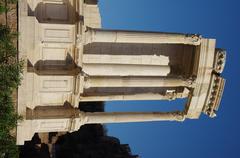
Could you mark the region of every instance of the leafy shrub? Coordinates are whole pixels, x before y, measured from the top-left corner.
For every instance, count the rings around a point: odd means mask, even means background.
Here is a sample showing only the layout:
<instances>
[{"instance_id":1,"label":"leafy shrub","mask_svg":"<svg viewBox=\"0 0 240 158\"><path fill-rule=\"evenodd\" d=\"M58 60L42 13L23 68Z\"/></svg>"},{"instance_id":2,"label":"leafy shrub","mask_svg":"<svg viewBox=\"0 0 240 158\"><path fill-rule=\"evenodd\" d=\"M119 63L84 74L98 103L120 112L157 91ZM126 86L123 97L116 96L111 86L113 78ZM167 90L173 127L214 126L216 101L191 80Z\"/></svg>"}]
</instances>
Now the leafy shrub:
<instances>
[{"instance_id":1,"label":"leafy shrub","mask_svg":"<svg viewBox=\"0 0 240 158\"><path fill-rule=\"evenodd\" d=\"M3 158L12 157L18 157L18 151L15 140L14 136L12 136L10 131L16 127L18 119L20 118L16 113L14 108L14 104L12 96L13 91L20 85L22 69L23 63L18 61L17 56L17 51L13 42L17 35L17 34L11 32L10 27L0 24L0 158L5 157Z\"/></svg>"}]
</instances>

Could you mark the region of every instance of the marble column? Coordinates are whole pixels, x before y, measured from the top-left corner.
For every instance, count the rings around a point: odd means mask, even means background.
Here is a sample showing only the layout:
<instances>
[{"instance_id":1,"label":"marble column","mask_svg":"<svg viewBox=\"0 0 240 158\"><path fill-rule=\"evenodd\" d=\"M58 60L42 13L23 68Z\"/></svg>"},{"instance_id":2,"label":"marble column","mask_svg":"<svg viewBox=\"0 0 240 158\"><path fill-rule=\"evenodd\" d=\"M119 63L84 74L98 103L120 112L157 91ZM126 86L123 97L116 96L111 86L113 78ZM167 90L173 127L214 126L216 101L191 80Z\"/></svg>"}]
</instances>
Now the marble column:
<instances>
[{"instance_id":1,"label":"marble column","mask_svg":"<svg viewBox=\"0 0 240 158\"><path fill-rule=\"evenodd\" d=\"M99 87L143 87L186 87L190 87L192 86L191 81L178 78L172 78L154 77L88 77L90 78L86 78L84 88Z\"/></svg>"},{"instance_id":2,"label":"marble column","mask_svg":"<svg viewBox=\"0 0 240 158\"><path fill-rule=\"evenodd\" d=\"M92 43L104 42L109 43L136 43L163 44L177 44L196 45L200 45L201 41L201 37L197 35L193 34L182 34L172 33L154 32L134 31L106 30L100 29L96 29L88 28L86 32L86 35L85 44Z\"/></svg>"},{"instance_id":3,"label":"marble column","mask_svg":"<svg viewBox=\"0 0 240 158\"><path fill-rule=\"evenodd\" d=\"M104 101L121 101L138 100L175 100L177 98L187 98L189 94L187 93L170 93L165 95L153 93L144 93L142 94L135 94L117 95L113 95L95 96L80 96L80 102L87 102Z\"/></svg>"},{"instance_id":4,"label":"marble column","mask_svg":"<svg viewBox=\"0 0 240 158\"><path fill-rule=\"evenodd\" d=\"M184 121L185 118L183 112L125 112L82 112L77 109L61 107L42 107L34 110L28 109L27 112L27 117L26 121L30 123L27 125L30 131L39 132L51 132L56 131L54 132L66 131L70 130L71 131L75 131L79 129L81 125L90 124L96 124L113 123L136 122L164 121Z\"/></svg>"},{"instance_id":5,"label":"marble column","mask_svg":"<svg viewBox=\"0 0 240 158\"><path fill-rule=\"evenodd\" d=\"M141 122L160 121L184 121L184 115L180 112L96 112L94 113L83 113L82 116L84 120L84 124L107 123L117 123L136 122Z\"/></svg>"},{"instance_id":6,"label":"marble column","mask_svg":"<svg viewBox=\"0 0 240 158\"><path fill-rule=\"evenodd\" d=\"M82 125L89 124L96 124L113 123L136 122L164 121L180 121L180 122L185 120L185 116L183 112L177 112L179 111L173 112L92 112L94 113L88 112L82 112L77 109L66 107L39 107L32 110L27 108L27 113L25 121L19 123L18 125L22 130L25 129L24 136L24 140L30 140L35 133L48 132L58 132L77 131Z\"/></svg>"},{"instance_id":7,"label":"marble column","mask_svg":"<svg viewBox=\"0 0 240 158\"><path fill-rule=\"evenodd\" d=\"M90 76L167 76L170 72L171 71L169 66L165 66L139 65L133 65L115 64L84 64L83 68L83 72L89 75Z\"/></svg>"},{"instance_id":8,"label":"marble column","mask_svg":"<svg viewBox=\"0 0 240 158\"><path fill-rule=\"evenodd\" d=\"M87 74L91 76L167 76L170 72L171 70L169 64L169 58L165 56L159 55L161 56L153 55L115 55L93 54L84 54L83 57L83 71Z\"/></svg>"}]
</instances>

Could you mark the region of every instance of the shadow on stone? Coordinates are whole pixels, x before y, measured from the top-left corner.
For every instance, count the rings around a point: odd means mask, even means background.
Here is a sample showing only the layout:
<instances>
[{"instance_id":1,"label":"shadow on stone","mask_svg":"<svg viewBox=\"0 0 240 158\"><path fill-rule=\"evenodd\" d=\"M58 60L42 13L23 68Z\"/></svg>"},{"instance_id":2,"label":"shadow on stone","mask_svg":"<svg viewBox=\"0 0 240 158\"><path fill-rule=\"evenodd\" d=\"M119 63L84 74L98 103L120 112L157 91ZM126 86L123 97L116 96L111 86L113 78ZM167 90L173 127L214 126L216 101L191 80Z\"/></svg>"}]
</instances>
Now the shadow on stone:
<instances>
[{"instance_id":1,"label":"shadow on stone","mask_svg":"<svg viewBox=\"0 0 240 158\"><path fill-rule=\"evenodd\" d=\"M90 125L86 125L82 126L78 131L71 133L59 133L61 132L35 134L31 141L25 142L25 145L20 147L20 158L72 158L80 157L83 158L138 158L138 155L132 155L129 145L125 144L121 144L119 138L112 137L107 135L107 130L104 125L98 124L94 124ZM86 102L82 102L78 105L80 110L86 112L104 112L104 102L90 102L92 103Z\"/></svg>"},{"instance_id":2,"label":"shadow on stone","mask_svg":"<svg viewBox=\"0 0 240 158\"><path fill-rule=\"evenodd\" d=\"M35 16L39 23L58 24L74 24L79 21L83 19L82 18L75 10L75 2L74 0L72 5L69 1L62 1L64 2L54 3L45 3L41 2L35 7L37 8L30 8L32 7L28 6L28 16Z\"/></svg>"}]
</instances>

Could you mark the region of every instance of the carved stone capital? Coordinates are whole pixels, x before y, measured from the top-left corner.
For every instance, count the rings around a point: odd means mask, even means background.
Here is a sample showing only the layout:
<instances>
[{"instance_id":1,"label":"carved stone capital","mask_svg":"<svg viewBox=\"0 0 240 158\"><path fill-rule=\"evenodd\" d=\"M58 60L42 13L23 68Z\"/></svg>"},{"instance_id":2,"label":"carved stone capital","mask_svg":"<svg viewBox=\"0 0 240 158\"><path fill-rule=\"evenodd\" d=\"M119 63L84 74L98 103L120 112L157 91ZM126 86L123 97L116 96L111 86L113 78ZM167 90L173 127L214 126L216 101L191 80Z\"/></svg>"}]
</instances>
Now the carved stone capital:
<instances>
[{"instance_id":1,"label":"carved stone capital","mask_svg":"<svg viewBox=\"0 0 240 158\"><path fill-rule=\"evenodd\" d=\"M226 51L221 49L216 49L215 51L215 55L214 70L215 72L220 74L221 73L223 72L225 66L226 60Z\"/></svg>"},{"instance_id":2,"label":"carved stone capital","mask_svg":"<svg viewBox=\"0 0 240 158\"><path fill-rule=\"evenodd\" d=\"M214 117L216 117L216 111L218 110L220 103L224 88L225 82L225 80L219 76L215 75L213 75L212 78L211 86L209 90L208 97L206 101L206 104L203 111L204 113L213 118Z\"/></svg>"}]
</instances>

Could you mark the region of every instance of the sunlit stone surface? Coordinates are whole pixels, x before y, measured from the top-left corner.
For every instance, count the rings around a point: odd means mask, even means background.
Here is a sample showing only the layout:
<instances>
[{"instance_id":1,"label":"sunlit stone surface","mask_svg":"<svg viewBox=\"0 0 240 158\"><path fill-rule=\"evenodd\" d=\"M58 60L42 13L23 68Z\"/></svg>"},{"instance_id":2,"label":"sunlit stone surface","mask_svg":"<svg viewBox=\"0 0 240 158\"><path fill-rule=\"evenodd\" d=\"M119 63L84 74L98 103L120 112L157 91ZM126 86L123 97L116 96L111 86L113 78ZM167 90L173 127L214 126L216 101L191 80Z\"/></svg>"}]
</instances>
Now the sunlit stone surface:
<instances>
[{"instance_id":1,"label":"sunlit stone surface","mask_svg":"<svg viewBox=\"0 0 240 158\"><path fill-rule=\"evenodd\" d=\"M183 121L187 119L197 119L202 112L215 118L223 92L225 80L219 76L224 68L226 57L225 50L215 49L216 39L207 39L199 35L157 32L106 30L101 29L101 20L97 4L93 1L75 0L21 0L19 4L19 56L26 61L23 76L23 81L18 91L18 114L23 116L23 121L19 122L17 129L17 144L24 144L25 140L30 140L35 132L54 132L77 131L81 125L96 123L140 122L149 121ZM85 113L78 110L78 105L82 102L128 100L174 100L180 98L189 98L184 111L140 113L109 113L105 112L97 113Z\"/></svg>"}]
</instances>

